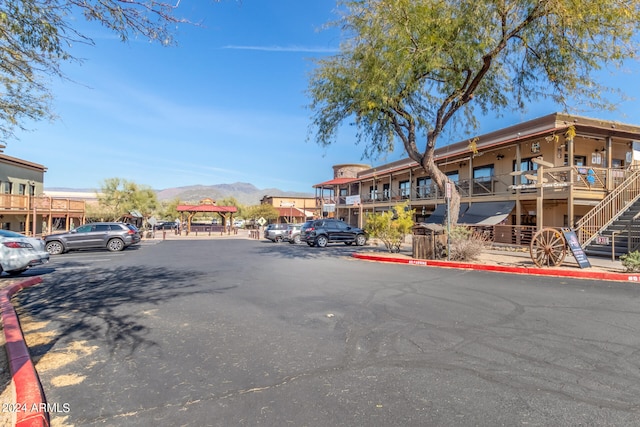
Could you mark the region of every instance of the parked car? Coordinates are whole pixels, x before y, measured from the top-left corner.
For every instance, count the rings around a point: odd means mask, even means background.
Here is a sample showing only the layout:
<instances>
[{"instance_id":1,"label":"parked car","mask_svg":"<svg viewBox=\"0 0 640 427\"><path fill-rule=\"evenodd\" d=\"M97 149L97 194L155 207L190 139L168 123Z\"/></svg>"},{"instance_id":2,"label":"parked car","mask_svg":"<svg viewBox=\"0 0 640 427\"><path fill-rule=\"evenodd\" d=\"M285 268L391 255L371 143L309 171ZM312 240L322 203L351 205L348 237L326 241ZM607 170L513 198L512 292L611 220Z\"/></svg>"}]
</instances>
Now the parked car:
<instances>
[{"instance_id":1,"label":"parked car","mask_svg":"<svg viewBox=\"0 0 640 427\"><path fill-rule=\"evenodd\" d=\"M265 238L277 243L283 241L283 235L287 228L287 224L270 224L265 227L264 233Z\"/></svg>"},{"instance_id":2,"label":"parked car","mask_svg":"<svg viewBox=\"0 0 640 427\"><path fill-rule=\"evenodd\" d=\"M287 228L283 235L283 241L287 241L291 244L298 244L301 242L300 237L300 232L302 224L288 224Z\"/></svg>"},{"instance_id":3,"label":"parked car","mask_svg":"<svg viewBox=\"0 0 640 427\"><path fill-rule=\"evenodd\" d=\"M359 246L365 245L367 241L367 236L364 230L359 228L350 226L343 221L336 219L320 219L305 224L301 233L300 238L310 246L324 247L329 243L342 242L349 246L354 243Z\"/></svg>"},{"instance_id":4,"label":"parked car","mask_svg":"<svg viewBox=\"0 0 640 427\"><path fill-rule=\"evenodd\" d=\"M164 222L162 223L156 224L156 230L175 230L177 227L177 223L175 222Z\"/></svg>"},{"instance_id":5,"label":"parked car","mask_svg":"<svg viewBox=\"0 0 640 427\"><path fill-rule=\"evenodd\" d=\"M48 263L49 259L49 254L45 249L45 243L40 239L29 237L22 234L7 230L0 230L0 272L4 271L11 275L19 274L36 265Z\"/></svg>"},{"instance_id":6,"label":"parked car","mask_svg":"<svg viewBox=\"0 0 640 427\"><path fill-rule=\"evenodd\" d=\"M48 252L53 255L61 254L70 250L87 249L98 249L105 248L111 251L120 251L131 245L139 243L141 238L138 230L135 226L128 224L116 222L101 222L83 225L68 232L49 235L45 237L45 247Z\"/></svg>"}]
</instances>

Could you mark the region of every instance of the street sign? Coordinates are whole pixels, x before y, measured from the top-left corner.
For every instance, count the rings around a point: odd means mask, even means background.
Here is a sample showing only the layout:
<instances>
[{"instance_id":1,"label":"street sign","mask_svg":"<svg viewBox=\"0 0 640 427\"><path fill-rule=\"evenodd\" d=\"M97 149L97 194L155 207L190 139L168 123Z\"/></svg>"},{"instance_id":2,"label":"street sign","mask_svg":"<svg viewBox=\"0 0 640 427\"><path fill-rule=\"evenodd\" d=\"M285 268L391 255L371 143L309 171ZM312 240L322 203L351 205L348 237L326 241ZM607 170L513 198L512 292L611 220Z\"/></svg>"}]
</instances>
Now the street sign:
<instances>
[{"instance_id":1,"label":"street sign","mask_svg":"<svg viewBox=\"0 0 640 427\"><path fill-rule=\"evenodd\" d=\"M257 221L260 226L265 226L263 225L267 222L265 218L261 217L257 220Z\"/></svg>"},{"instance_id":2,"label":"street sign","mask_svg":"<svg viewBox=\"0 0 640 427\"><path fill-rule=\"evenodd\" d=\"M452 197L452 184L449 182L448 181L445 185L446 193L446 198L449 199Z\"/></svg>"}]
</instances>

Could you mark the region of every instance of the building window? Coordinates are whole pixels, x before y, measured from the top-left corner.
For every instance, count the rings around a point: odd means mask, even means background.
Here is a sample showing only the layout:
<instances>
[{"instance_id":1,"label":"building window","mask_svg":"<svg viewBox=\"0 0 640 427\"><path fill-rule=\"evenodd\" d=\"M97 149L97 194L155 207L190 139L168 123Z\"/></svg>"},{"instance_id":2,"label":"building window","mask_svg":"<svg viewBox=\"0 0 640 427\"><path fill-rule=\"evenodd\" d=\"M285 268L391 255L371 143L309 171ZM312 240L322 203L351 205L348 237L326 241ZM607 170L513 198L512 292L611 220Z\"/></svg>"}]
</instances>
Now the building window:
<instances>
[{"instance_id":1,"label":"building window","mask_svg":"<svg viewBox=\"0 0 640 427\"><path fill-rule=\"evenodd\" d=\"M582 156L574 155L574 166L582 167L586 166L586 156ZM568 154L565 154L564 159L564 165L568 167Z\"/></svg>"},{"instance_id":2,"label":"building window","mask_svg":"<svg viewBox=\"0 0 640 427\"><path fill-rule=\"evenodd\" d=\"M389 200L390 196L390 184L388 183L384 183L383 186L383 200Z\"/></svg>"},{"instance_id":3,"label":"building window","mask_svg":"<svg viewBox=\"0 0 640 427\"><path fill-rule=\"evenodd\" d=\"M457 171L454 171L446 173L446 176L455 184L457 184L459 180L459 172Z\"/></svg>"},{"instance_id":4,"label":"building window","mask_svg":"<svg viewBox=\"0 0 640 427\"><path fill-rule=\"evenodd\" d=\"M518 176L514 176L513 181L513 185L523 185L529 184L533 183L524 176L526 172L532 173L538 169L538 164L533 162L534 157L526 159L522 159L520 165L520 170L522 174ZM513 165L513 171L516 171L516 163L514 160Z\"/></svg>"},{"instance_id":5,"label":"building window","mask_svg":"<svg viewBox=\"0 0 640 427\"><path fill-rule=\"evenodd\" d=\"M29 190L29 195L33 197L34 195L35 197L35 185L31 184L30 183Z\"/></svg>"},{"instance_id":6,"label":"building window","mask_svg":"<svg viewBox=\"0 0 640 427\"><path fill-rule=\"evenodd\" d=\"M18 194L21 195L25 195L26 193L26 184L24 184L20 183L19 186Z\"/></svg>"},{"instance_id":7,"label":"building window","mask_svg":"<svg viewBox=\"0 0 640 427\"><path fill-rule=\"evenodd\" d=\"M399 184L399 194L401 198L405 199L409 198L410 194L410 181L406 180L408 181L401 181Z\"/></svg>"},{"instance_id":8,"label":"building window","mask_svg":"<svg viewBox=\"0 0 640 427\"><path fill-rule=\"evenodd\" d=\"M416 183L416 194L417 198L427 198L430 194L432 190L432 181L430 177L424 177L420 178L417 178Z\"/></svg>"},{"instance_id":9,"label":"building window","mask_svg":"<svg viewBox=\"0 0 640 427\"><path fill-rule=\"evenodd\" d=\"M494 175L494 164L477 167L473 169L473 190L474 194L488 194L492 193L492 179Z\"/></svg>"},{"instance_id":10,"label":"building window","mask_svg":"<svg viewBox=\"0 0 640 427\"><path fill-rule=\"evenodd\" d=\"M8 181L5 181L3 184L3 190L4 194L12 194L12 190L13 186L12 187L12 182Z\"/></svg>"},{"instance_id":11,"label":"building window","mask_svg":"<svg viewBox=\"0 0 640 427\"><path fill-rule=\"evenodd\" d=\"M369 191L370 199L372 200L376 200L377 198L377 187L371 186L369 187Z\"/></svg>"}]
</instances>

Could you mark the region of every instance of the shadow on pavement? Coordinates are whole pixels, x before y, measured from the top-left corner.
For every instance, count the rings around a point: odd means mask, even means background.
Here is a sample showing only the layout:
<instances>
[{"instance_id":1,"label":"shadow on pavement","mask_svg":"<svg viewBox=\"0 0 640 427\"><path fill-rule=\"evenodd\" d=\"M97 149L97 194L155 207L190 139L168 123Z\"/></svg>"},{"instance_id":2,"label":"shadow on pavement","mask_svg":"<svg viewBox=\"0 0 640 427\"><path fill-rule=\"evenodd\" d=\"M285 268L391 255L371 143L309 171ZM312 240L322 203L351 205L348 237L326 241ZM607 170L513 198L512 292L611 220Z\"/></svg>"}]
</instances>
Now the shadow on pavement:
<instances>
[{"instance_id":1,"label":"shadow on pavement","mask_svg":"<svg viewBox=\"0 0 640 427\"><path fill-rule=\"evenodd\" d=\"M223 293L236 286L203 289L197 288L198 280L204 274L187 271L180 271L154 267L124 267L113 269L97 268L79 275L72 271L57 272L43 276L43 283L21 291L11 299L19 317L30 316L35 322L43 322L47 325L46 330L52 334L51 339L29 348L34 364L58 342L73 333L75 340L79 338L89 340L100 338L107 342L112 353L117 349L124 349L132 353L141 346L148 347L156 346L155 342L146 338L150 331L143 324L144 313L129 314L122 311L122 304L140 304L141 306L158 305L173 298L196 294ZM215 278L207 277L207 282L215 284Z\"/></svg>"}]
</instances>

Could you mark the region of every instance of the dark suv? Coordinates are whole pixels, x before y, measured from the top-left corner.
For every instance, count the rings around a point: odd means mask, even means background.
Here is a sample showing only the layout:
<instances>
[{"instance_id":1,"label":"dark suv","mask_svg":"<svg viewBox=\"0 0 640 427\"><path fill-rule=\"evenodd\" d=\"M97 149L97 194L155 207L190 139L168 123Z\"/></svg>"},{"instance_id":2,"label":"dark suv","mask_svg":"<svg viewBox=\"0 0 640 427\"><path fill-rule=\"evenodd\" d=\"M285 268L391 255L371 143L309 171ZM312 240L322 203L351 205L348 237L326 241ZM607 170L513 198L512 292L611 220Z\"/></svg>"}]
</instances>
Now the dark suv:
<instances>
[{"instance_id":1,"label":"dark suv","mask_svg":"<svg viewBox=\"0 0 640 427\"><path fill-rule=\"evenodd\" d=\"M120 251L133 244L139 243L141 238L138 229L132 225L118 222L108 223L101 222L83 225L65 233L52 234L45 237L45 248L50 254L55 255L63 253L70 250L83 249L94 249L105 248L111 251Z\"/></svg>"},{"instance_id":2,"label":"dark suv","mask_svg":"<svg viewBox=\"0 0 640 427\"><path fill-rule=\"evenodd\" d=\"M302 228L300 236L302 241L306 242L310 246L324 247L329 243L342 242L349 246L354 243L359 246L365 245L367 240L366 232L359 228L350 226L343 221L335 219L321 219L305 223Z\"/></svg>"}]
</instances>

